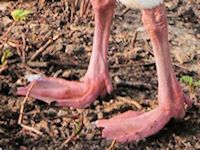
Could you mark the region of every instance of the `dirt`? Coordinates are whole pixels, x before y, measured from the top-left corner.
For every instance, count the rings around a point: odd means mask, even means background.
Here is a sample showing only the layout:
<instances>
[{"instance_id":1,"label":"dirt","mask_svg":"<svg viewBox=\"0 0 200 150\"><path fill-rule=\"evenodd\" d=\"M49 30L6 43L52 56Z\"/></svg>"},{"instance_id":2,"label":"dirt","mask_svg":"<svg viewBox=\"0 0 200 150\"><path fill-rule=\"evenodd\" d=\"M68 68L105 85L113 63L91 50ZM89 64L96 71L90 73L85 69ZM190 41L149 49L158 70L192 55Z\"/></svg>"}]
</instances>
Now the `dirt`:
<instances>
[{"instance_id":1,"label":"dirt","mask_svg":"<svg viewBox=\"0 0 200 150\"><path fill-rule=\"evenodd\" d=\"M92 49L92 44L94 25L93 16L91 10L88 12L87 17L76 17L80 14L78 6L76 12L72 13L66 2L60 1L48 1L42 4L35 1L26 2L10 1L8 2L0 2L0 56L2 57L4 51L9 49L13 55L7 59L7 65L0 67L0 149L60 149L79 150L83 149L94 150L99 150L108 149L112 142L101 137L101 129L97 129L93 124L95 120L103 118L109 118L119 113L129 110L139 110L131 101L135 101L142 106L142 110L149 111L157 106L157 80L155 63L149 38L142 27L141 18L141 12L137 10L129 10L125 13L126 8L121 4L117 5L111 32L109 51L108 53L109 57L110 73L114 87L113 93L104 97L99 97L92 105L85 109L81 110L66 107L62 108L56 107L54 104L48 105L40 101L29 98L25 105L22 121L23 124L31 127L39 132L38 134L27 130L18 124L18 120L20 113L20 105L24 98L15 94L16 88L25 84L24 77L28 74L39 73L48 76L60 77L69 80L77 80L83 76L86 71ZM179 80L184 75L190 75L195 81L200 79L200 0L168 0L165 4L168 12L169 28L169 39L171 46L171 53L176 74ZM157 134L138 142L132 142L123 144L119 143L115 143L112 149L120 150L137 149L153 150L158 149L186 149L191 150L200 148L200 88L198 87L191 93L190 89L186 84L181 84L185 93L191 96L194 102L193 106L187 109L185 117L181 120L172 120ZM11 27L13 23L11 12L17 8L32 9L32 14L24 21L17 22ZM33 59L33 57L37 50L44 46L48 41L49 43L39 55ZM58 40L51 40L57 36ZM126 98L122 101L120 97Z\"/></svg>"}]
</instances>

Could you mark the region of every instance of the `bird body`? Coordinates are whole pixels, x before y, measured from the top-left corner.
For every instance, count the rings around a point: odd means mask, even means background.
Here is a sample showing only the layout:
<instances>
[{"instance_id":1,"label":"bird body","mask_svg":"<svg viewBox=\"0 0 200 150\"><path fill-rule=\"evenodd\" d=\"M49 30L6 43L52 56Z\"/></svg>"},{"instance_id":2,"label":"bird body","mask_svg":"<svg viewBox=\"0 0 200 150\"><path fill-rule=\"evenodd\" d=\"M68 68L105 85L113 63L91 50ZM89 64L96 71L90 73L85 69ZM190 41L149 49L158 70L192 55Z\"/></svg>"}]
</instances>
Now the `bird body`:
<instances>
[{"instance_id":1,"label":"bird body","mask_svg":"<svg viewBox=\"0 0 200 150\"><path fill-rule=\"evenodd\" d=\"M160 5L158 4L162 4L164 0L120 0L123 4L130 8L146 9L150 9L154 7Z\"/></svg>"}]
</instances>

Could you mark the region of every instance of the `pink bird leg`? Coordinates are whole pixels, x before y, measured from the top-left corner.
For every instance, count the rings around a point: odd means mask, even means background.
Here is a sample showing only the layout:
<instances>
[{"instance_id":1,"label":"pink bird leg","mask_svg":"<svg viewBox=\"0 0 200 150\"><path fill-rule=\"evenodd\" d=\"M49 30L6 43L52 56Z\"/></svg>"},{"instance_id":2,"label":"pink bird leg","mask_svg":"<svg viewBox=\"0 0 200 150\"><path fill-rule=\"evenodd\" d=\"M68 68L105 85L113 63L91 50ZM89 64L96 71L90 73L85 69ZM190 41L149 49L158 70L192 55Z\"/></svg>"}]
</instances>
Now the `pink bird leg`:
<instances>
[{"instance_id":1,"label":"pink bird leg","mask_svg":"<svg viewBox=\"0 0 200 150\"><path fill-rule=\"evenodd\" d=\"M96 125L103 128L102 134L105 138L109 139L113 139L117 141L123 142L132 141L137 141L154 134L161 130L168 122L172 118L181 118L185 115L184 105L186 104L190 106L192 102L183 93L174 73L170 55L167 24L166 14L163 4L151 9L145 9L142 11L143 15L142 21L150 36L153 45L153 49L155 56L156 64L158 79L158 100L159 104L157 108L148 112L143 112L137 113L133 111L129 111L125 113L110 119L105 119L96 121Z\"/></svg>"},{"instance_id":2,"label":"pink bird leg","mask_svg":"<svg viewBox=\"0 0 200 150\"><path fill-rule=\"evenodd\" d=\"M48 103L55 101L59 106L70 106L76 108L84 108L91 104L99 95L103 95L107 93L111 93L113 88L109 74L107 60L107 52L109 39L110 29L112 18L115 9L108 10L104 8L110 7L114 7L115 4L113 0L106 3L105 7L98 7L95 1L92 0L93 7L95 11L95 26L94 39L92 55L90 61L87 71L85 75L80 82L71 81L67 81L63 79L53 78L43 78L36 81L29 95L33 97ZM30 86L30 84L27 86L18 88L17 93L19 95L26 95L27 92Z\"/></svg>"},{"instance_id":3,"label":"pink bird leg","mask_svg":"<svg viewBox=\"0 0 200 150\"><path fill-rule=\"evenodd\" d=\"M143 10L143 22L150 36L153 45L153 49L155 56L158 78L158 98L159 106L154 110L147 112L143 112L129 111L107 120L98 120L96 123L97 127L102 127L103 129L102 134L104 138L117 140L121 142L132 141L137 141L154 134L161 130L172 117L177 118L183 117L185 112L184 108L184 104L191 105L191 102L183 93L174 73L170 56L166 13L163 5L160 5L154 8ZM88 69L86 74L82 81L78 82L71 81L67 81L63 79L51 78L44 78L36 81L35 85L30 93L31 96L42 100L48 103L55 101L61 106L71 106L77 108L84 108L93 102L98 96L107 92L110 93L112 90L112 86L108 71L107 58L107 53L110 28L115 5L115 0L91 0L95 14L95 28L93 50ZM25 95L30 85L19 88L17 93L21 95Z\"/></svg>"}]
</instances>

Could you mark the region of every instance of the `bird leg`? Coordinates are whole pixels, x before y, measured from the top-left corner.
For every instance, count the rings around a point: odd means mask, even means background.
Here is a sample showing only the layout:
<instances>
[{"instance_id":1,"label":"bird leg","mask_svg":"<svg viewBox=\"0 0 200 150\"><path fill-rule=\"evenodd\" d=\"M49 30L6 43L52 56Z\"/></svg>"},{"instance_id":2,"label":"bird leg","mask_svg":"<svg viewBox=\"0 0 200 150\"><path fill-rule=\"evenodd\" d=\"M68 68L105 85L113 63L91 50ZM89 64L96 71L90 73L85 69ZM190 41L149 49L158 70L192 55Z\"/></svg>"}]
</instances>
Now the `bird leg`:
<instances>
[{"instance_id":1,"label":"bird leg","mask_svg":"<svg viewBox=\"0 0 200 150\"><path fill-rule=\"evenodd\" d=\"M36 80L34 86L30 92L30 96L46 102L50 103L54 101L60 106L71 106L75 108L85 108L90 104L100 95L102 95L108 92L109 94L112 90L112 84L109 75L107 60L107 53L108 45L110 30L111 23L114 12L115 0L91 0L95 14L95 27L94 38L93 49L88 69L87 70L86 75L82 78L80 82L68 81L63 79L53 78L43 78ZM27 92L31 84L27 86L18 88L17 94L22 95L26 95Z\"/></svg>"},{"instance_id":2,"label":"bird leg","mask_svg":"<svg viewBox=\"0 0 200 150\"><path fill-rule=\"evenodd\" d=\"M158 107L148 112L141 112L129 111L125 113L110 119L106 120L107 119L99 120L96 123L97 127L103 127L102 135L108 139L113 139L121 142L132 141L137 141L154 134L161 130L167 123L172 117L177 118L182 118L185 113L184 104L191 105L191 101L184 95L174 73L170 55L167 24L166 13L163 5L160 5L152 9L145 9L142 11L143 15L142 21L150 36L153 47L156 63L157 72L158 78L158 100L159 104Z\"/></svg>"}]
</instances>

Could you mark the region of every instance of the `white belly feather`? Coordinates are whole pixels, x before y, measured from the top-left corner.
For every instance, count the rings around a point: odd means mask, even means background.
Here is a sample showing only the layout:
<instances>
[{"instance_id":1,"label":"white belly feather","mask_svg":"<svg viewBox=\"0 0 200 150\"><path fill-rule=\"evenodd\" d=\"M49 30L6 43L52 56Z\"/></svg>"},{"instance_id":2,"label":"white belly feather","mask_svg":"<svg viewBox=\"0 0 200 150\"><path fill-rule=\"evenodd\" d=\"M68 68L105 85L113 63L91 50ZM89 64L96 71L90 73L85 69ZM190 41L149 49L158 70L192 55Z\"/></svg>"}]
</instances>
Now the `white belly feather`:
<instances>
[{"instance_id":1,"label":"white belly feather","mask_svg":"<svg viewBox=\"0 0 200 150\"><path fill-rule=\"evenodd\" d=\"M146 9L152 8L159 5L159 4L163 3L164 0L120 0L123 4L130 8L133 8Z\"/></svg>"}]
</instances>

